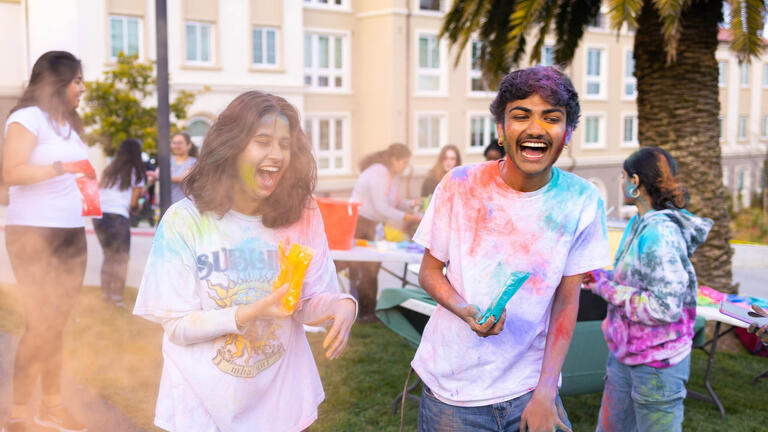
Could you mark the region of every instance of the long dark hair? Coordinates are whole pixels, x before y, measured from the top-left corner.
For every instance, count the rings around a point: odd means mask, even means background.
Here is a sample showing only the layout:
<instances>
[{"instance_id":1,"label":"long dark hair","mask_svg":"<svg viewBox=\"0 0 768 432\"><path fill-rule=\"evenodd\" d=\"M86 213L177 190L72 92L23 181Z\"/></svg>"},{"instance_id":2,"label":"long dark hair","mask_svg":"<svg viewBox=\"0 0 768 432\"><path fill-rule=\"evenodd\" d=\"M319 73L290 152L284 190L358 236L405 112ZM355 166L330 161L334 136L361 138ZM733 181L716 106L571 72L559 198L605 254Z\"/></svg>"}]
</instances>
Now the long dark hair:
<instances>
[{"instance_id":1,"label":"long dark hair","mask_svg":"<svg viewBox=\"0 0 768 432\"><path fill-rule=\"evenodd\" d=\"M361 172L363 171L373 164L380 163L390 168L392 159L402 159L411 157L411 151L405 144L399 143L393 143L386 149L366 155L359 164L359 168Z\"/></svg>"},{"instance_id":2,"label":"long dark hair","mask_svg":"<svg viewBox=\"0 0 768 432\"><path fill-rule=\"evenodd\" d=\"M623 163L623 168L629 178L636 174L639 179L639 185L643 186L650 196L653 209L658 210L669 208L676 208L681 209L687 206L689 198L686 188L681 185L677 179L677 164L673 157L664 149L653 146L639 149L630 155Z\"/></svg>"},{"instance_id":3,"label":"long dark hair","mask_svg":"<svg viewBox=\"0 0 768 432\"><path fill-rule=\"evenodd\" d=\"M190 147L188 151L188 156L196 158L198 157L198 150L196 146L191 139L190 135L184 132L177 132L171 136L171 140L177 136L181 136Z\"/></svg>"},{"instance_id":4,"label":"long dark hair","mask_svg":"<svg viewBox=\"0 0 768 432\"><path fill-rule=\"evenodd\" d=\"M119 190L125 190L146 179L146 169L141 157L141 144L137 139L129 138L122 142L112 162L104 169L100 183L100 187L105 189L117 185ZM131 179L133 174L135 181Z\"/></svg>"},{"instance_id":5,"label":"long dark hair","mask_svg":"<svg viewBox=\"0 0 768 432\"><path fill-rule=\"evenodd\" d=\"M443 163L447 156L448 151L452 151L456 154L457 162L456 166L460 166L462 164L461 159L461 154L457 146L449 144L444 146L441 150L439 154L436 162L434 166L428 171L427 176L430 177L439 182L443 178L447 171L443 168Z\"/></svg>"},{"instance_id":6,"label":"long dark hair","mask_svg":"<svg viewBox=\"0 0 768 432\"><path fill-rule=\"evenodd\" d=\"M29 82L18 102L10 111L10 114L20 109L32 106L36 106L48 114L53 128L60 133L60 127L55 120L62 118L67 121L71 128L78 133L82 133L83 127L82 120L75 109L67 107L66 92L69 85L82 69L80 60L70 53L65 51L48 51L38 58L33 67Z\"/></svg>"},{"instance_id":7,"label":"long dark hair","mask_svg":"<svg viewBox=\"0 0 768 432\"><path fill-rule=\"evenodd\" d=\"M199 159L183 182L182 187L186 194L192 197L199 212L212 211L221 216L232 208L233 190L237 181L236 159L246 147L264 118L270 115L282 115L288 119L291 138L290 149L290 161L285 173L272 194L265 198L259 208L264 226L271 228L288 226L298 221L309 203L316 184L316 163L305 135L301 129L297 110L282 97L258 91L249 91L235 98L219 116L205 137Z\"/></svg>"}]
</instances>

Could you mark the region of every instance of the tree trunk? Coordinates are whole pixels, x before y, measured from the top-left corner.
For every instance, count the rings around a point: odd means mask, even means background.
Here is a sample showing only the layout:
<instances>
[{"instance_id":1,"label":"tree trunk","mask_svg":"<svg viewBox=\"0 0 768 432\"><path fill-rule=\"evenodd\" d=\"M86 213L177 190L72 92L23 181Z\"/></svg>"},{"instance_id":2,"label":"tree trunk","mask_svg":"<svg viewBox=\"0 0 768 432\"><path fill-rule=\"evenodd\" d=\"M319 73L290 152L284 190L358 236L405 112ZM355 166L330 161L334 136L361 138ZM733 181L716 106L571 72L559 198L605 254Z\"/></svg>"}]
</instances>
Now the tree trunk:
<instances>
[{"instance_id":1,"label":"tree trunk","mask_svg":"<svg viewBox=\"0 0 768 432\"><path fill-rule=\"evenodd\" d=\"M639 139L641 146L658 146L668 150L678 163L678 178L688 189L691 199L688 209L695 214L713 219L715 223L705 243L698 248L692 259L700 284L731 293L738 288L732 283L729 217L722 178L721 152L718 135L719 104L717 79L718 69L715 57L717 42L718 25L722 16L722 0L694 0L682 17L682 29L676 61L667 66L659 17L650 0L646 0L640 15L634 44L635 72L638 88L637 102L639 123Z\"/></svg>"}]
</instances>

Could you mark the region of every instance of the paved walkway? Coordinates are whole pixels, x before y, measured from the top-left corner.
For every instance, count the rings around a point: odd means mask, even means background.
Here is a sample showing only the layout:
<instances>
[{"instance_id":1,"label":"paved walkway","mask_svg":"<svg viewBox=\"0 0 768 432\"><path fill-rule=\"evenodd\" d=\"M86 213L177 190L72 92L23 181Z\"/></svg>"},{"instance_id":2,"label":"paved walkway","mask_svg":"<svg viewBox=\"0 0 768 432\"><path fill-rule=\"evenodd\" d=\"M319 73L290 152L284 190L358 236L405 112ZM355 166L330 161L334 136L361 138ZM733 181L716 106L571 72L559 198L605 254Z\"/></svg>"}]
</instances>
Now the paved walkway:
<instances>
[{"instance_id":1,"label":"paved walkway","mask_svg":"<svg viewBox=\"0 0 768 432\"><path fill-rule=\"evenodd\" d=\"M88 430L92 432L100 431L119 432L141 432L145 430L137 426L117 408L95 394L86 387L79 384L71 377L63 376L63 394L68 406L76 417L87 421ZM5 419L12 402L12 375L13 355L17 341L15 337L0 331L0 386L0 419ZM31 419L40 403L40 392L39 387L35 393L29 414L28 432L50 432L55 430L36 425Z\"/></svg>"}]
</instances>

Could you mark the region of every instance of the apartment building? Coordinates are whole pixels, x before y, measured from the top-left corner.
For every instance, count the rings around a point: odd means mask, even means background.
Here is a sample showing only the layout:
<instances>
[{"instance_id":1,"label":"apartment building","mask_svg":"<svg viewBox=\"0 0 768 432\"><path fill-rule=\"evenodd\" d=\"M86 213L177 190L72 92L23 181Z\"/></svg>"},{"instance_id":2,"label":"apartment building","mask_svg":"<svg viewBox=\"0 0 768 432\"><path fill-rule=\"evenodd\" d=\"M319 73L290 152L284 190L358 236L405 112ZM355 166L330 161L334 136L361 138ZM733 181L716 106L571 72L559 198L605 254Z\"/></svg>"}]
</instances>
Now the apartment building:
<instances>
[{"instance_id":1,"label":"apartment building","mask_svg":"<svg viewBox=\"0 0 768 432\"><path fill-rule=\"evenodd\" d=\"M283 96L299 108L318 163L318 194L347 196L357 176L356 164L363 156L395 142L407 143L414 152L405 194L416 195L423 174L431 167L441 147L449 143L459 146L465 164L483 161L482 150L496 139L495 126L487 107L495 94L485 87L474 57L479 46L473 40L459 56L437 35L451 0L167 0L170 91L211 89L197 97L185 126L198 144L220 111L239 93L254 88ZM0 110L4 115L19 94L35 59L49 49L69 49L83 60L85 79L97 79L121 51L151 60L156 59L154 0L0 0L0 48L5 55L7 68L0 68ZM616 36L602 13L587 31L573 61L566 70L581 96L583 114L577 133L557 165L592 180L603 194L612 217L627 216L632 210L621 206L620 164L637 146L636 82L633 73L633 32L624 29ZM716 54L720 65L721 134L725 182L740 205L748 205L761 182L759 169L768 148L768 57L741 66L727 48L727 32L721 32L722 43ZM552 64L552 46L547 44L542 51L541 64Z\"/></svg>"}]
</instances>

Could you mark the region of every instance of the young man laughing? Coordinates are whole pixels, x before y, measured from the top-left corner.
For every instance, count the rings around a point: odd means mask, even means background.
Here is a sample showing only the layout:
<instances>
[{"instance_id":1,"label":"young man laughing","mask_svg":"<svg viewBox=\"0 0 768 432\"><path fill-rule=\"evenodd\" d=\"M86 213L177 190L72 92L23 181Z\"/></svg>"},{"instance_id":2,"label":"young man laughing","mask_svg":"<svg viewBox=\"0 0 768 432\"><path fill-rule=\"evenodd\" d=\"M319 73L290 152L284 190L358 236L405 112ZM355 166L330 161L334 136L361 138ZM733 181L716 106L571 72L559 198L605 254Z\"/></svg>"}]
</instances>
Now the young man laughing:
<instances>
[{"instance_id":1,"label":"young man laughing","mask_svg":"<svg viewBox=\"0 0 768 432\"><path fill-rule=\"evenodd\" d=\"M610 264L604 206L596 187L580 177L553 167L577 124L580 110L578 95L569 79L554 67L538 67L514 71L505 77L490 108L507 155L503 160L455 168L440 183L414 239L426 248L418 280L439 305L426 327L412 365L425 383L419 414L419 431L537 431L569 430L570 424L558 394L559 376L576 321L580 285L583 273ZM509 302L497 321L492 317L481 325L477 320L503 287L509 275L517 271L529 272L529 278Z\"/></svg>"}]
</instances>

